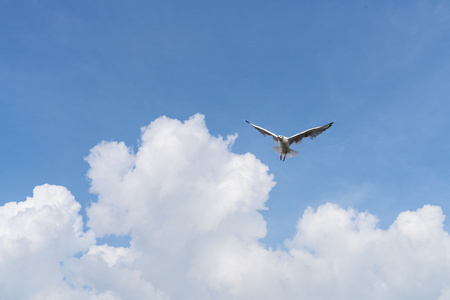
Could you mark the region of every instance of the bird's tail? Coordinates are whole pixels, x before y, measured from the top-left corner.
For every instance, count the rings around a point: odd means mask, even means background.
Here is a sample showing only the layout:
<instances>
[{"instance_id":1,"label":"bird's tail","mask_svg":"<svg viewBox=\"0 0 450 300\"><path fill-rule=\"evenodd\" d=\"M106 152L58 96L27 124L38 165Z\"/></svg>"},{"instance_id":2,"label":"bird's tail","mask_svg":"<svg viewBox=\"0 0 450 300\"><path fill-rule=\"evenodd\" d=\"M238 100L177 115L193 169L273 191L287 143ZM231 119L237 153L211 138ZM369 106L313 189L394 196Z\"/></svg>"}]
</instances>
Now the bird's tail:
<instances>
[{"instance_id":1,"label":"bird's tail","mask_svg":"<svg viewBox=\"0 0 450 300\"><path fill-rule=\"evenodd\" d=\"M299 153L299 152L292 149L289 149L286 155L286 157L290 158L291 157L297 156ZM282 153L281 147L279 146L275 146L273 147L272 147L275 152L281 155Z\"/></svg>"}]
</instances>

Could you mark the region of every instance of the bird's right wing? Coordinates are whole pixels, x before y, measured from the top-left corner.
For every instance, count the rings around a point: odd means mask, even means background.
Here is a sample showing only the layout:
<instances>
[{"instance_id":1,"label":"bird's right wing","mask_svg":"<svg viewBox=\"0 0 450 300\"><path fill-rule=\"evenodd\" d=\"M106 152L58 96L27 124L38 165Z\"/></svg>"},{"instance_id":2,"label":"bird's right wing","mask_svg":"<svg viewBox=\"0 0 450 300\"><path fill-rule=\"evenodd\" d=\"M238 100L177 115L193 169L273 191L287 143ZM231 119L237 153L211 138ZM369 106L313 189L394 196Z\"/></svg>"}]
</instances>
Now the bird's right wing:
<instances>
[{"instance_id":1,"label":"bird's right wing","mask_svg":"<svg viewBox=\"0 0 450 300\"><path fill-rule=\"evenodd\" d=\"M310 139L313 139L332 126L334 122L332 122L325 125L307 130L292 136L288 138L289 145L293 144L291 143L296 143L296 144L300 143L302 139L306 137L310 137Z\"/></svg>"},{"instance_id":2,"label":"bird's right wing","mask_svg":"<svg viewBox=\"0 0 450 300\"><path fill-rule=\"evenodd\" d=\"M253 124L246 120L244 121L246 122L252 126L256 129L262 134L265 136L268 135L272 136L273 140L276 142L278 142L278 138L277 135L259 126Z\"/></svg>"}]
</instances>

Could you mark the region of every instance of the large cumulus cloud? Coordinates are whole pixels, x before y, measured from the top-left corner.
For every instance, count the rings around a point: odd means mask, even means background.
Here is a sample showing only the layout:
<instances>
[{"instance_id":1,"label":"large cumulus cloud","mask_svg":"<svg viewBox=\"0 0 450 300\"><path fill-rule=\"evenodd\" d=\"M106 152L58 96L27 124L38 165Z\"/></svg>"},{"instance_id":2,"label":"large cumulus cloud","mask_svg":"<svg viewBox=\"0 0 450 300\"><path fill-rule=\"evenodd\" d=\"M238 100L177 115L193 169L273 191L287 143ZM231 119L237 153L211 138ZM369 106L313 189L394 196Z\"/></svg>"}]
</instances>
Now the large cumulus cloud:
<instances>
[{"instance_id":1,"label":"large cumulus cloud","mask_svg":"<svg viewBox=\"0 0 450 300\"><path fill-rule=\"evenodd\" d=\"M230 150L236 136L214 137L209 134L202 115L198 114L183 122L165 117L159 118L143 129L140 145L135 152L121 142L102 142L93 148L86 159L90 166L91 192L98 195L98 200L87 209L89 231L85 233L79 212L80 206L66 188L47 185L36 188L33 197L21 203L8 203L0 209L0 299L19 299L441 299L450 299L450 238L443 228L444 214L438 206L425 205L415 211L402 212L388 230L377 228L377 218L369 213L345 209L329 202L315 209L309 207L299 219L295 236L286 240L286 250L273 250L261 244L260 239L266 235L266 223L260 213L275 183L267 167L251 154L237 155ZM95 237L111 235L129 235L131 245L124 247L95 244Z\"/></svg>"}]
</instances>

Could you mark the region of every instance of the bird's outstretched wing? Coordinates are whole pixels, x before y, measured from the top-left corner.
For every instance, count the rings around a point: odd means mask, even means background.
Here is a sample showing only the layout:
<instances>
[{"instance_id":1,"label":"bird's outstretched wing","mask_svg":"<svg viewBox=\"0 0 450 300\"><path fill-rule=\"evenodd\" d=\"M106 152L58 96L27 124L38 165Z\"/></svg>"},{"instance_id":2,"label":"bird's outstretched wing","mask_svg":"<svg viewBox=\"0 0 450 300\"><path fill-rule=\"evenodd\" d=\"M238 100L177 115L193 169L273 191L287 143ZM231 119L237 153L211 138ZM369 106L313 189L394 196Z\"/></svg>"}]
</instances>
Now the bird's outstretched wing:
<instances>
[{"instance_id":1,"label":"bird's outstretched wing","mask_svg":"<svg viewBox=\"0 0 450 300\"><path fill-rule=\"evenodd\" d=\"M313 139L332 126L334 122L332 122L325 125L307 130L292 136L288 138L289 145L293 144L291 143L296 143L296 144L300 143L302 139L306 137L310 137L310 139Z\"/></svg>"},{"instance_id":2,"label":"bird's outstretched wing","mask_svg":"<svg viewBox=\"0 0 450 300\"><path fill-rule=\"evenodd\" d=\"M252 126L256 129L262 134L265 136L268 135L272 136L273 140L276 142L278 142L278 138L277 135L259 126L253 124L246 120L244 121L246 122Z\"/></svg>"}]
</instances>

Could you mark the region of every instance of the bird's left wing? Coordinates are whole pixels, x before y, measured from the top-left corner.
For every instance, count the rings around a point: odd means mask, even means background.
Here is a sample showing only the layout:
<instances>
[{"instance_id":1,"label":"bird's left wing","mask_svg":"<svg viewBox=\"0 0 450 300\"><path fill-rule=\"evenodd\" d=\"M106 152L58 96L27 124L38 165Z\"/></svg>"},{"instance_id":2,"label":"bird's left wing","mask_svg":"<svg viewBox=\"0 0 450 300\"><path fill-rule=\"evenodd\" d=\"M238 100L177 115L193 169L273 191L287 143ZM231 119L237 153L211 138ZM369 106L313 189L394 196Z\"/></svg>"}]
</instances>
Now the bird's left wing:
<instances>
[{"instance_id":1,"label":"bird's left wing","mask_svg":"<svg viewBox=\"0 0 450 300\"><path fill-rule=\"evenodd\" d=\"M334 122L332 122L325 125L307 130L292 136L288 138L289 145L293 144L291 143L296 143L296 144L300 143L302 139L306 137L310 137L312 139L316 137L326 130L332 126Z\"/></svg>"},{"instance_id":2,"label":"bird's left wing","mask_svg":"<svg viewBox=\"0 0 450 300\"><path fill-rule=\"evenodd\" d=\"M244 121L246 122L252 126L256 129L262 134L265 136L268 135L272 136L273 140L276 142L278 142L278 138L277 135L259 126L253 124L246 120Z\"/></svg>"}]
</instances>

